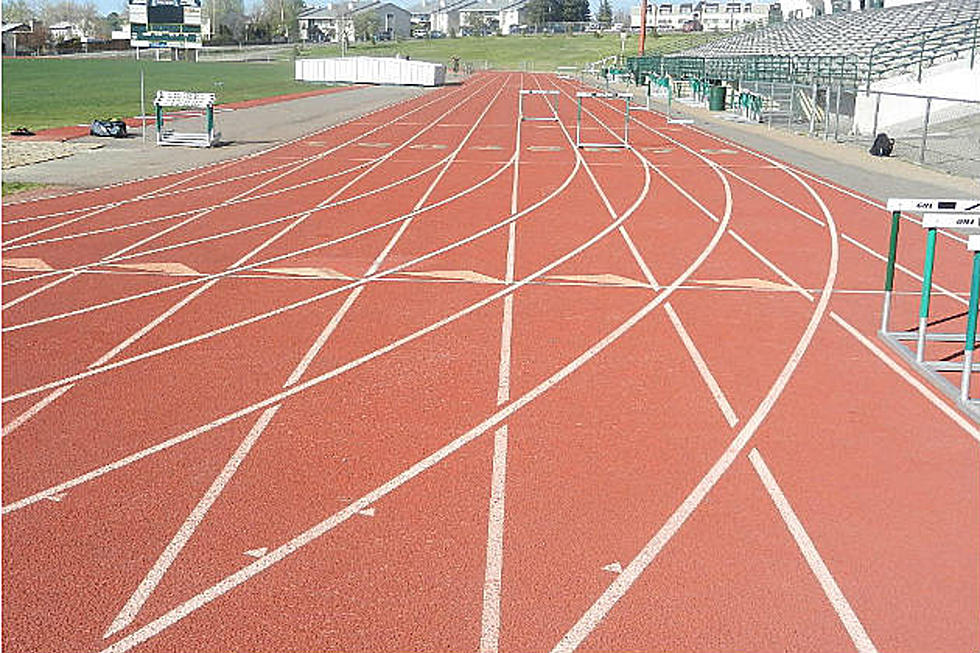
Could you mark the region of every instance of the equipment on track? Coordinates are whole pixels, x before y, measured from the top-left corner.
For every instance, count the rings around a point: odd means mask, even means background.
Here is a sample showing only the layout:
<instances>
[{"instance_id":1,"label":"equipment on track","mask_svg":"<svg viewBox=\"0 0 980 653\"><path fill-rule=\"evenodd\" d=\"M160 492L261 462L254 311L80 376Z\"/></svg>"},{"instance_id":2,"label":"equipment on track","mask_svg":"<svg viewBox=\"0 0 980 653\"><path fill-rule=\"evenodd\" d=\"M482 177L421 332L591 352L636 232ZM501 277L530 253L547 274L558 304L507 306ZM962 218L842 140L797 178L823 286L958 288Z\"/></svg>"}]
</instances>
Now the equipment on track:
<instances>
[{"instance_id":1,"label":"equipment on track","mask_svg":"<svg viewBox=\"0 0 980 653\"><path fill-rule=\"evenodd\" d=\"M974 363L978 305L980 294L980 199L965 200L911 199L892 198L887 201L887 208L891 213L891 229L885 281L880 336L889 346L931 381L934 385L960 404L961 408L976 420L980 422L980 399L970 399L971 373L980 370L980 364ZM938 229L947 229L969 236L967 249L973 253L973 266L965 332L928 332L928 324ZM926 247L919 306L917 330L893 331L889 329L900 221L902 211L923 212L922 226L927 230ZM964 343L963 358L958 362L949 356L936 360L928 360L926 352L926 342ZM958 389L943 373L960 373L960 383ZM914 350L902 343L915 340Z\"/></svg>"}]
</instances>

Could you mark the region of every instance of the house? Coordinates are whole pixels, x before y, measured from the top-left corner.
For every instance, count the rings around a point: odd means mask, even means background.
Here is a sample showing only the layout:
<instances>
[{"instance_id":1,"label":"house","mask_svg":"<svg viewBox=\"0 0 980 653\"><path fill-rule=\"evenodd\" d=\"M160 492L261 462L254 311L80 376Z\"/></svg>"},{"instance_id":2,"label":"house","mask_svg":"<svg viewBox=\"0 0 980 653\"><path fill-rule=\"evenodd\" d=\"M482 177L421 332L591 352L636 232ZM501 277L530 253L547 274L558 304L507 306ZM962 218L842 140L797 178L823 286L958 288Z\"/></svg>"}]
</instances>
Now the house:
<instances>
[{"instance_id":1,"label":"house","mask_svg":"<svg viewBox=\"0 0 980 653\"><path fill-rule=\"evenodd\" d=\"M509 34L512 28L526 23L526 10L527 0L478 0L459 9L460 21L460 31L464 34L481 32L485 34L501 33Z\"/></svg>"},{"instance_id":2,"label":"house","mask_svg":"<svg viewBox=\"0 0 980 653\"><path fill-rule=\"evenodd\" d=\"M412 27L413 35L422 35L433 32L440 32L444 34L459 34L461 25L460 11L465 8L478 2L478 0L423 0L411 8L412 18Z\"/></svg>"},{"instance_id":3,"label":"house","mask_svg":"<svg viewBox=\"0 0 980 653\"><path fill-rule=\"evenodd\" d=\"M315 42L339 42L342 35L346 37L347 42L355 42L355 18L370 11L377 16L378 32L375 36L382 39L399 38L407 38L410 34L412 13L394 4L377 0L365 0L360 2L328 2L326 6L306 10L299 14L298 19L301 40Z\"/></svg>"},{"instance_id":4,"label":"house","mask_svg":"<svg viewBox=\"0 0 980 653\"><path fill-rule=\"evenodd\" d=\"M78 26L69 22L59 22L49 26L48 29L51 41L56 42L66 41L74 39L81 39L85 36L83 30Z\"/></svg>"},{"instance_id":5,"label":"house","mask_svg":"<svg viewBox=\"0 0 980 653\"><path fill-rule=\"evenodd\" d=\"M13 23L2 23L2 52L3 56L16 56L18 49L18 36L21 36L21 42L22 48L25 44L26 36L32 34L34 30L33 25L26 23Z\"/></svg>"}]
</instances>

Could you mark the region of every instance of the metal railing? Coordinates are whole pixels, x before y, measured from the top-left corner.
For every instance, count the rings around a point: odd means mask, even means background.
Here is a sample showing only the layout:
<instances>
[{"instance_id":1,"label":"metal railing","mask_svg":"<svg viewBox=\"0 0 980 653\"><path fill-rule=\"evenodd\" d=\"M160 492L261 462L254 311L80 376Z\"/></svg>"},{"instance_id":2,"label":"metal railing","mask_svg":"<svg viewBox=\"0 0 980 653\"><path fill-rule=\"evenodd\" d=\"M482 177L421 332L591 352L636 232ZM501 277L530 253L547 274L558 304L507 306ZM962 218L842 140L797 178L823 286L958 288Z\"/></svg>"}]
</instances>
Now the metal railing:
<instances>
[{"instance_id":1,"label":"metal railing","mask_svg":"<svg viewBox=\"0 0 980 653\"><path fill-rule=\"evenodd\" d=\"M917 34L884 41L873 46L867 56L855 54L815 55L794 54L766 55L761 54L704 57L685 55L659 55L627 58L627 66L636 84L642 83L644 75L667 76L677 79L711 79L733 81L739 80L783 83L837 85L868 90L873 81L904 72L916 71L920 82L924 68L945 61L968 56L971 69L976 65L980 17L937 27Z\"/></svg>"}]
</instances>

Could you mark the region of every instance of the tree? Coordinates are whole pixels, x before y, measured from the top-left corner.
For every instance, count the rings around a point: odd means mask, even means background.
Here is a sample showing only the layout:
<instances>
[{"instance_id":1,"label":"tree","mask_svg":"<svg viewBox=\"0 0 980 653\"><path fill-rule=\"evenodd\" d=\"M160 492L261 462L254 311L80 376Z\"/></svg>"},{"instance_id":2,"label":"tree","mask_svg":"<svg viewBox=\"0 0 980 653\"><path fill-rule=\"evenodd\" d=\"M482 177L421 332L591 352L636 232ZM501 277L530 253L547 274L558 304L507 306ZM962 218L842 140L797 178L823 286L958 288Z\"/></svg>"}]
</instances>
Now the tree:
<instances>
[{"instance_id":1,"label":"tree","mask_svg":"<svg viewBox=\"0 0 980 653\"><path fill-rule=\"evenodd\" d=\"M375 42L379 29L380 31L381 22L380 18L376 12L371 10L367 10L354 15L353 21L355 34L355 40L371 41Z\"/></svg>"},{"instance_id":2,"label":"tree","mask_svg":"<svg viewBox=\"0 0 980 653\"><path fill-rule=\"evenodd\" d=\"M470 12L467 16L467 24L473 35L485 36L488 28L487 18L482 12Z\"/></svg>"},{"instance_id":3,"label":"tree","mask_svg":"<svg viewBox=\"0 0 980 653\"><path fill-rule=\"evenodd\" d=\"M562 20L566 22L585 22L589 20L590 8L588 0L563 0L561 9L562 13Z\"/></svg>"},{"instance_id":4,"label":"tree","mask_svg":"<svg viewBox=\"0 0 980 653\"><path fill-rule=\"evenodd\" d=\"M529 23L538 27L551 22L555 22L561 20L561 7L558 0L529 0L527 7L527 19Z\"/></svg>"},{"instance_id":5,"label":"tree","mask_svg":"<svg viewBox=\"0 0 980 653\"><path fill-rule=\"evenodd\" d=\"M609 0L601 0L598 11L596 13L597 21L604 27L609 27L612 21L612 8Z\"/></svg>"},{"instance_id":6,"label":"tree","mask_svg":"<svg viewBox=\"0 0 980 653\"><path fill-rule=\"evenodd\" d=\"M36 12L26 0L8 0L1 3L4 22L11 23L29 23L37 17Z\"/></svg>"},{"instance_id":7,"label":"tree","mask_svg":"<svg viewBox=\"0 0 980 653\"><path fill-rule=\"evenodd\" d=\"M255 22L269 32L270 36L281 36L291 41L297 40L299 35L298 22L298 15L303 9L303 0L263 0L255 18Z\"/></svg>"}]
</instances>

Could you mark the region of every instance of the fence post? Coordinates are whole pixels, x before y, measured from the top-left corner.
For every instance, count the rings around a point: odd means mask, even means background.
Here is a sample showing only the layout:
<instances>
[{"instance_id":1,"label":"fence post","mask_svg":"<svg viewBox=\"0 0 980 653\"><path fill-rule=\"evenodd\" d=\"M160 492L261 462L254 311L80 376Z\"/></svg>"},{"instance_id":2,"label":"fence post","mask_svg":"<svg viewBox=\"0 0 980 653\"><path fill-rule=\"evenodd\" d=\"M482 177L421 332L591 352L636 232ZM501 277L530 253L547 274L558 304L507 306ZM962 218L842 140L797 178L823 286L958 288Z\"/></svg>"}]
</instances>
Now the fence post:
<instances>
[{"instance_id":1,"label":"fence post","mask_svg":"<svg viewBox=\"0 0 980 653\"><path fill-rule=\"evenodd\" d=\"M815 128L816 115L818 107L817 90L817 84L814 80L812 84L810 116L810 122L808 135L813 135Z\"/></svg>"},{"instance_id":2,"label":"fence post","mask_svg":"<svg viewBox=\"0 0 980 653\"><path fill-rule=\"evenodd\" d=\"M829 139L830 117L830 103L832 87L828 85L825 90L825 101L824 124L824 140Z\"/></svg>"},{"instance_id":3,"label":"fence post","mask_svg":"<svg viewBox=\"0 0 980 653\"><path fill-rule=\"evenodd\" d=\"M879 115L879 112L882 94L879 91L876 96L876 100L872 136L877 136Z\"/></svg>"},{"instance_id":4,"label":"fence post","mask_svg":"<svg viewBox=\"0 0 980 653\"><path fill-rule=\"evenodd\" d=\"M787 125L788 129L792 130L792 125L794 110L795 99L795 95L796 87L795 82L791 81L790 86L790 103L788 115L788 120Z\"/></svg>"},{"instance_id":5,"label":"fence post","mask_svg":"<svg viewBox=\"0 0 980 653\"><path fill-rule=\"evenodd\" d=\"M835 113L835 118L834 139L837 143L839 136L840 110L841 101L842 85L843 83L839 82L837 87L837 91Z\"/></svg>"},{"instance_id":6,"label":"fence post","mask_svg":"<svg viewBox=\"0 0 980 653\"><path fill-rule=\"evenodd\" d=\"M919 160L920 164L925 162L925 156L927 136L932 98L927 96L926 101L926 108L923 121L923 125Z\"/></svg>"},{"instance_id":7,"label":"fence post","mask_svg":"<svg viewBox=\"0 0 980 653\"><path fill-rule=\"evenodd\" d=\"M974 23L973 37L972 41L970 63L970 69L972 70L974 66L977 45L978 25L980 25L980 19L977 19Z\"/></svg>"},{"instance_id":8,"label":"fence post","mask_svg":"<svg viewBox=\"0 0 980 653\"><path fill-rule=\"evenodd\" d=\"M922 71L924 58L925 48L925 44L926 38L924 32L921 39L920 49L920 53L918 65L918 71L917 80L920 84L922 80Z\"/></svg>"}]
</instances>

